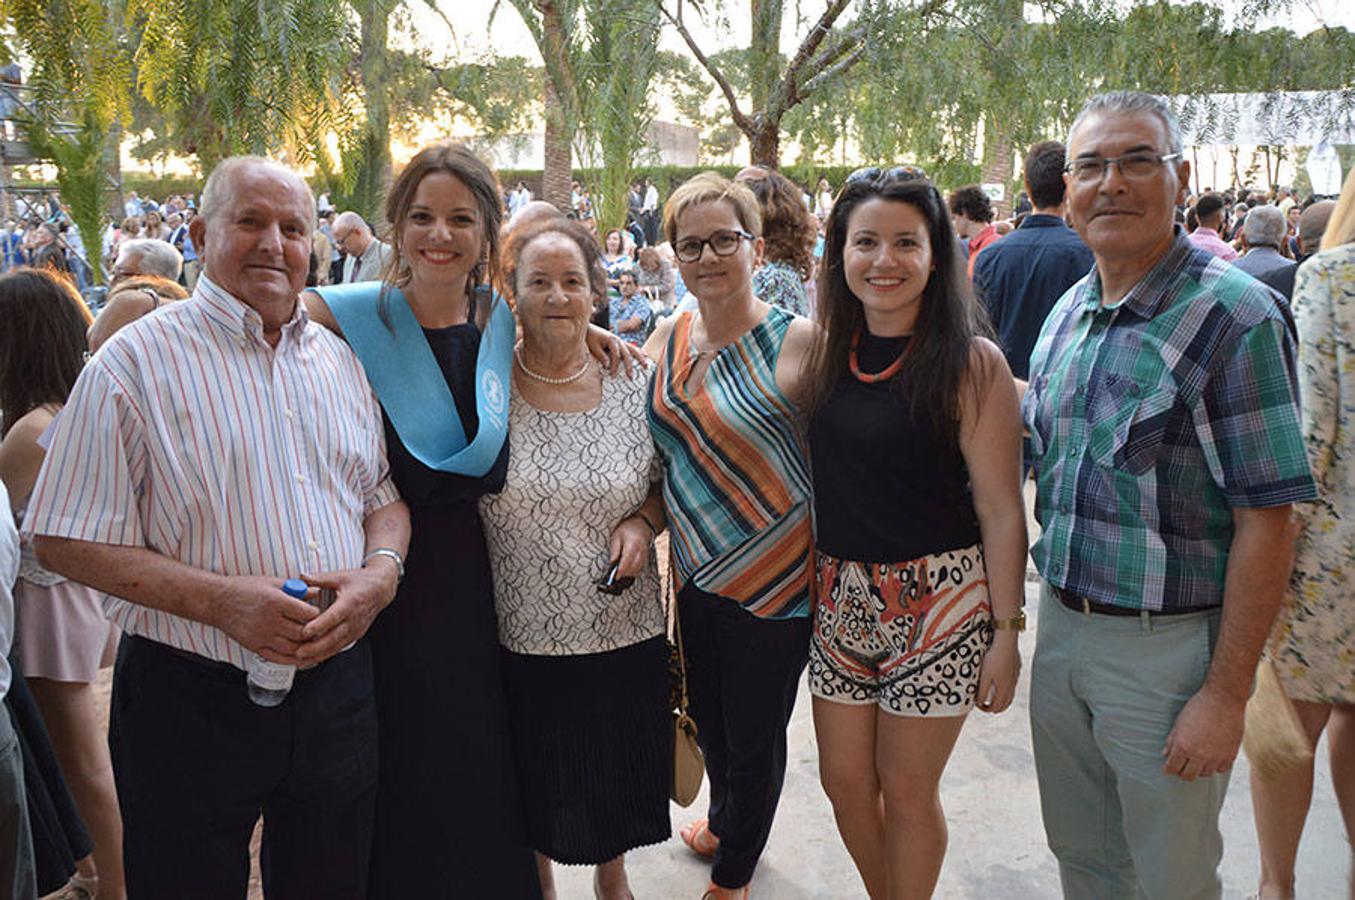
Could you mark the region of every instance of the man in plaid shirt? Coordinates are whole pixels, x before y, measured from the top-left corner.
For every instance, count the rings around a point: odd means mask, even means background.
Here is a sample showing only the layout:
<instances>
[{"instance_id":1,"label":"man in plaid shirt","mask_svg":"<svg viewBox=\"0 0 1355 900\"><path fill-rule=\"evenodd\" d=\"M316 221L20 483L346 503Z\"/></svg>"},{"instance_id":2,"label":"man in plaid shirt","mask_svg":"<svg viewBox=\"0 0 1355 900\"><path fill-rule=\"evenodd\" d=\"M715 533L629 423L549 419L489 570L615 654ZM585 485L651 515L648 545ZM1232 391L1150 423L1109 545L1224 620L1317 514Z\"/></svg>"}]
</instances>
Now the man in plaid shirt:
<instances>
[{"instance_id":1,"label":"man in plaid shirt","mask_svg":"<svg viewBox=\"0 0 1355 900\"><path fill-rule=\"evenodd\" d=\"M1276 612L1291 566L1290 505L1316 496L1300 433L1293 322L1281 296L1196 246L1174 225L1174 207L1184 197L1189 173L1178 126L1170 110L1150 95L1121 92L1094 97L1078 116L1069 138L1066 174L1070 219L1095 256L1096 268L1064 295L1050 314L1035 349L1022 412L1031 437L1037 483L1036 513L1044 530L1031 552L1044 581L1030 695L1033 738L1045 826L1067 898L1219 898L1222 842L1217 823L1259 654Z\"/></svg>"}]
</instances>

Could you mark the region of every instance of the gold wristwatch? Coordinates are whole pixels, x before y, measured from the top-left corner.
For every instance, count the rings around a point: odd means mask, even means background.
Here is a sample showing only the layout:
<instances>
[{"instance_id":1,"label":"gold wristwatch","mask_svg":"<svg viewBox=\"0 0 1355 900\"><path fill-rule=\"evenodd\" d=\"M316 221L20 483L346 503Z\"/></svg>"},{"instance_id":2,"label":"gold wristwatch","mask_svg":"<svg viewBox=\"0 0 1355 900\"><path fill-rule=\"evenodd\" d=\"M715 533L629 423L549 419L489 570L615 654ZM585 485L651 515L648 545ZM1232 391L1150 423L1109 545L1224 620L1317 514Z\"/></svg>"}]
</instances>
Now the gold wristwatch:
<instances>
[{"instance_id":1,"label":"gold wristwatch","mask_svg":"<svg viewBox=\"0 0 1355 900\"><path fill-rule=\"evenodd\" d=\"M992 626L995 631L1004 631L1008 630L1012 631L1023 632L1026 630L1026 615L1023 609L1012 617L1004 619L993 619Z\"/></svg>"}]
</instances>

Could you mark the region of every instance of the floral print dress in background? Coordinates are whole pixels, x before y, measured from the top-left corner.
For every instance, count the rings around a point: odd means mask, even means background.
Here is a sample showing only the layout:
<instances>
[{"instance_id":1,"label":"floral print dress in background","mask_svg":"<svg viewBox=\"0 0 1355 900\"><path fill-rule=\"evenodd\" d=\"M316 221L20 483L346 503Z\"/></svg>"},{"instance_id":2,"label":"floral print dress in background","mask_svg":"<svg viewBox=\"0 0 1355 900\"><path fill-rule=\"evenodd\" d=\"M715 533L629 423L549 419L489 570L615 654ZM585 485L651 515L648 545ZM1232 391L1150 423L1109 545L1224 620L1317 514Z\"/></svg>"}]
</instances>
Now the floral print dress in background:
<instances>
[{"instance_id":1,"label":"floral print dress in background","mask_svg":"<svg viewBox=\"0 0 1355 900\"><path fill-rule=\"evenodd\" d=\"M1326 704L1355 703L1355 246L1354 242L1316 254L1298 270L1292 308L1299 333L1299 368L1304 432L1309 458L1319 491L1318 500L1295 507L1304 529L1297 543L1295 571L1266 650L1288 695L1293 699Z\"/></svg>"}]
</instances>

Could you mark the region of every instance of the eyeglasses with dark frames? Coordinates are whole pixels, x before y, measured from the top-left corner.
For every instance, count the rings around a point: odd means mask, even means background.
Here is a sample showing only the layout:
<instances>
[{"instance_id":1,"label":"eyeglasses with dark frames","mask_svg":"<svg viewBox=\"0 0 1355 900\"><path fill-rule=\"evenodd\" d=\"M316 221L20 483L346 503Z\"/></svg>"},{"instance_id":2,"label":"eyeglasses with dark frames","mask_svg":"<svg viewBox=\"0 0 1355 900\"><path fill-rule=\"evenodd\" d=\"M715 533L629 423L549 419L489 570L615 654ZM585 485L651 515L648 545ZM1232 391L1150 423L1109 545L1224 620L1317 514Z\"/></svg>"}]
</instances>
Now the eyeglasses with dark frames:
<instances>
[{"instance_id":1,"label":"eyeglasses with dark frames","mask_svg":"<svg viewBox=\"0 0 1355 900\"><path fill-rule=\"evenodd\" d=\"M1076 182L1088 184L1100 182L1105 176L1113 163L1122 177L1132 180L1141 180L1151 177L1165 164L1183 157L1182 153L1159 154L1139 151L1115 157L1089 157L1074 159L1065 165L1064 171L1072 176Z\"/></svg>"},{"instance_id":2,"label":"eyeglasses with dark frames","mask_svg":"<svg viewBox=\"0 0 1355 900\"><path fill-rule=\"evenodd\" d=\"M742 240L755 240L755 236L741 230L722 230L714 233L707 239L692 237L683 238L674 244L674 252L679 261L691 263L699 261L708 244L717 257L727 257L736 253Z\"/></svg>"}]
</instances>

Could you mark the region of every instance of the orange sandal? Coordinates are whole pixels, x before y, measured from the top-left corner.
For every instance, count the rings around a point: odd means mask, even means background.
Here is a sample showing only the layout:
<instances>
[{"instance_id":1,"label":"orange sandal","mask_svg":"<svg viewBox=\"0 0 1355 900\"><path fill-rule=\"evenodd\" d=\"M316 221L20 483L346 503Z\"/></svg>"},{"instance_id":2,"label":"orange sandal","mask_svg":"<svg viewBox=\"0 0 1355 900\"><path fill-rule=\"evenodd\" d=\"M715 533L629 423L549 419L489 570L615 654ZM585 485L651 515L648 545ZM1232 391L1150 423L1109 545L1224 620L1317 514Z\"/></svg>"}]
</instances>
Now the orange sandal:
<instances>
[{"instance_id":1,"label":"orange sandal","mask_svg":"<svg viewBox=\"0 0 1355 900\"><path fill-rule=\"evenodd\" d=\"M680 836L686 845L698 856L708 859L713 857L719 845L719 838L709 828L708 819L702 818L690 823L680 831Z\"/></svg>"},{"instance_id":2,"label":"orange sandal","mask_svg":"<svg viewBox=\"0 0 1355 900\"><path fill-rule=\"evenodd\" d=\"M750 893L750 888L747 884L741 888L732 889L722 887L711 881L702 897L702 900L748 900Z\"/></svg>"}]
</instances>

